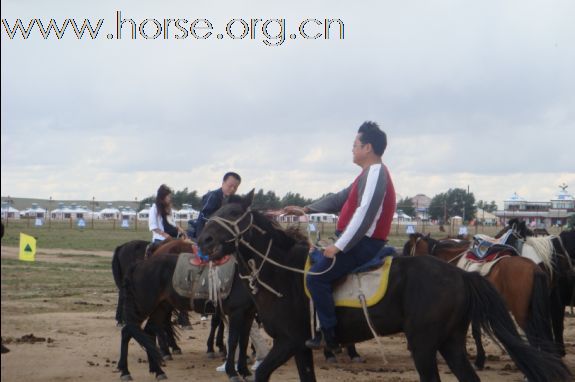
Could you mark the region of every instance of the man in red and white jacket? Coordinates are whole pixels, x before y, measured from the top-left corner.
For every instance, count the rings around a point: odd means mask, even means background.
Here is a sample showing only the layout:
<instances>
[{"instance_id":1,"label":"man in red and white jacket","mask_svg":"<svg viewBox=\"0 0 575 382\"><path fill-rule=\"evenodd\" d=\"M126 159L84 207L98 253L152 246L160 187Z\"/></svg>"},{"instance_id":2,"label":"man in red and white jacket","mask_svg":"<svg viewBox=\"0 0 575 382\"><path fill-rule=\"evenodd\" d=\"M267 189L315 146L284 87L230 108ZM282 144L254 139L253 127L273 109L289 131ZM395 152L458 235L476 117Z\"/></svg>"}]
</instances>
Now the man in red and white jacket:
<instances>
[{"instance_id":1,"label":"man in red and white jacket","mask_svg":"<svg viewBox=\"0 0 575 382\"><path fill-rule=\"evenodd\" d=\"M396 206L396 196L390 173L381 160L387 145L387 136L375 122L365 122L360 126L353 145L353 162L361 167L362 171L350 186L339 192L328 196L303 208L290 205L284 209L287 214L316 213L314 212L339 213L337 228L339 237L335 243L326 248L321 259L312 266L311 272L322 272L331 266L333 258L337 256L337 261L330 271L321 275L308 275L306 281L316 308L322 331L306 342L307 346L314 349L325 347L334 351L338 348L335 333L336 320L335 307L332 295L332 283L353 270L371 260L386 243Z\"/></svg>"}]
</instances>

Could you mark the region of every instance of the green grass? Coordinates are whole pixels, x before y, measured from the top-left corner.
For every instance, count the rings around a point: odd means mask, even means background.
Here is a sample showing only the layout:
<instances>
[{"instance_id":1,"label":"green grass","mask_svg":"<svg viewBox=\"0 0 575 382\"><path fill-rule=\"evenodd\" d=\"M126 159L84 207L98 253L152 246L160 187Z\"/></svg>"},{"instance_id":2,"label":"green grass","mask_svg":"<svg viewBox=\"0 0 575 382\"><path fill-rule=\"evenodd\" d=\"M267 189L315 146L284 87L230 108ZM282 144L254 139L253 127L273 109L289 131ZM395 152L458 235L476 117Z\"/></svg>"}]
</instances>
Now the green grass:
<instances>
[{"instance_id":1,"label":"green grass","mask_svg":"<svg viewBox=\"0 0 575 382\"><path fill-rule=\"evenodd\" d=\"M86 228L82 229L72 226L71 229L69 223L56 222L52 222L50 226L35 227L29 224L25 221L11 221L5 227L5 235L2 241L2 245L13 246L19 246L19 234L24 233L33 236L37 239L37 246L39 249L44 248L58 248L84 250L98 250L113 251L115 247L129 241L138 239L145 240L151 240L151 233L148 231L147 224L139 224L137 231L133 226L129 229L123 229L108 222L96 222L93 229L89 221Z\"/></svg>"},{"instance_id":2,"label":"green grass","mask_svg":"<svg viewBox=\"0 0 575 382\"><path fill-rule=\"evenodd\" d=\"M2 313L30 313L66 311L85 311L94 310L94 306L112 308L115 302L116 290L111 271L110 257L84 256L80 258L75 255L60 255L70 261L47 262L43 261L29 262L2 258L1 263L1 283Z\"/></svg>"}]
</instances>

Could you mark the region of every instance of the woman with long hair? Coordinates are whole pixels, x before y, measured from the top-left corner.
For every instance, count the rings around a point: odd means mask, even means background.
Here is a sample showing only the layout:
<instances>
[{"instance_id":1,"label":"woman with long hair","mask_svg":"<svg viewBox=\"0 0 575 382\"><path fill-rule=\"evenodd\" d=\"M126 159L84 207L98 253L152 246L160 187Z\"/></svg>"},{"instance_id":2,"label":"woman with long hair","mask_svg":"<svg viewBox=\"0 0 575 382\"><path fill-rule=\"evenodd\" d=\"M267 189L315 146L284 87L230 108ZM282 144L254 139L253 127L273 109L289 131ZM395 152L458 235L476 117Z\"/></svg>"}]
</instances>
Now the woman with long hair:
<instances>
[{"instance_id":1,"label":"woman with long hair","mask_svg":"<svg viewBox=\"0 0 575 382\"><path fill-rule=\"evenodd\" d=\"M172 190L166 185L162 183L157 192L155 202L151 208L149 214L149 228L153 235L152 240L153 243L158 243L170 237L186 236L185 231L174 223L172 216Z\"/></svg>"}]
</instances>

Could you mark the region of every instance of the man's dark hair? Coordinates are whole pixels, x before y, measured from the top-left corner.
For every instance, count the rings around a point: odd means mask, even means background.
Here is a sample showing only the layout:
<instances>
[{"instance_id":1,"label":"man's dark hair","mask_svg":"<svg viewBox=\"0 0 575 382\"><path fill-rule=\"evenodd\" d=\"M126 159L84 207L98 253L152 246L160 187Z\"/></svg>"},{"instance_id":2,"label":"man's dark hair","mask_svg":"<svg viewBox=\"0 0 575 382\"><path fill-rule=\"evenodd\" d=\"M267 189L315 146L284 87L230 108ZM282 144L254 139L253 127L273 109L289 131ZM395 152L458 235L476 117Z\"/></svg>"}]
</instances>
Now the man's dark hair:
<instances>
[{"instance_id":1,"label":"man's dark hair","mask_svg":"<svg viewBox=\"0 0 575 382\"><path fill-rule=\"evenodd\" d=\"M375 122L367 121L358 128L358 133L361 133L360 140L362 144L371 144L373 150L378 156L382 156L387 146L387 138L385 132L383 132Z\"/></svg>"},{"instance_id":2,"label":"man's dark hair","mask_svg":"<svg viewBox=\"0 0 575 382\"><path fill-rule=\"evenodd\" d=\"M240 175L234 172L228 172L224 175L223 180L224 183L229 177L233 177L241 183L241 179Z\"/></svg>"}]
</instances>

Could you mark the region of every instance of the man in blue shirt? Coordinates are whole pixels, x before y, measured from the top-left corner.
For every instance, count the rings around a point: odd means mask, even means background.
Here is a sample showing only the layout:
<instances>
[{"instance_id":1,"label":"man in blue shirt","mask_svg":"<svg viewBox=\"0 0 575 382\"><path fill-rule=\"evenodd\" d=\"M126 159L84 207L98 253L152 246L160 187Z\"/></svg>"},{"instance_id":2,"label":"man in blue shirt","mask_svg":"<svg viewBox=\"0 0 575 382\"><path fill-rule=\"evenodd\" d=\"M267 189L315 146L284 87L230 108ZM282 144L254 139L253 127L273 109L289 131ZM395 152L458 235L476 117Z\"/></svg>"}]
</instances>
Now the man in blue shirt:
<instances>
[{"instance_id":1,"label":"man in blue shirt","mask_svg":"<svg viewBox=\"0 0 575 382\"><path fill-rule=\"evenodd\" d=\"M224 175L221 188L209 192L202 197L202 207L198 216L196 225L195 238L199 237L204 227L211 215L221 207L224 198L235 194L241 182L241 176L234 172L228 172Z\"/></svg>"}]
</instances>

